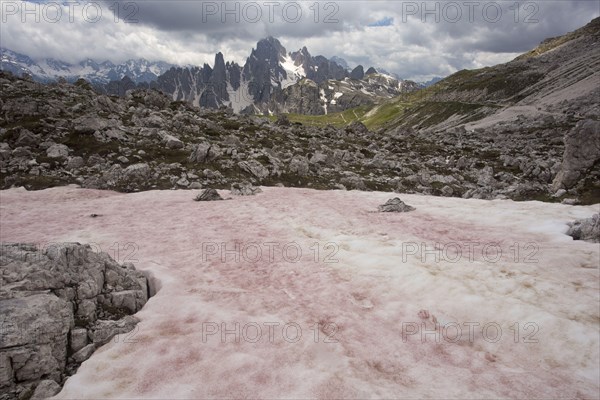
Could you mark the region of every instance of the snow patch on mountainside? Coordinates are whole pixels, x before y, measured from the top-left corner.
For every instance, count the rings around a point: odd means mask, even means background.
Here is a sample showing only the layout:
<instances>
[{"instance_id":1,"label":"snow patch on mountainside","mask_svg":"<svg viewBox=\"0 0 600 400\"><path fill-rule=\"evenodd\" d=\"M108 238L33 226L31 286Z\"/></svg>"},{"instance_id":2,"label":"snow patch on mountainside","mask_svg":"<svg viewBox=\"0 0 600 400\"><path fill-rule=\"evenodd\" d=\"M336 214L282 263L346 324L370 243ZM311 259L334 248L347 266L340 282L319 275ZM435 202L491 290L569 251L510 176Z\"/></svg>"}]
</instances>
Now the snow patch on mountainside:
<instances>
[{"instance_id":1,"label":"snow patch on mountainside","mask_svg":"<svg viewBox=\"0 0 600 400\"><path fill-rule=\"evenodd\" d=\"M190 191L158 191L128 194L63 187L35 192L16 189L0 192L0 241L44 243L62 241L94 243L114 255L115 243L119 244L118 262L133 261L139 269L150 271L161 281L162 288L136 316L142 320L133 334L123 335L96 351L67 382L58 398L399 398L596 398L600 388L599 329L599 249L596 244L574 241L564 234L567 222L597 213L599 206L577 207L537 202L487 201L402 194L401 198L417 210L403 215L373 212L393 194L376 192L317 191L302 189L265 188L261 195L210 203L194 203Z\"/></svg>"},{"instance_id":2,"label":"snow patch on mountainside","mask_svg":"<svg viewBox=\"0 0 600 400\"><path fill-rule=\"evenodd\" d=\"M324 110L325 115L329 114L328 113L328 109L327 106L328 102L324 89L320 89L320 100L322 104L322 106Z\"/></svg>"},{"instance_id":3,"label":"snow patch on mountainside","mask_svg":"<svg viewBox=\"0 0 600 400\"><path fill-rule=\"evenodd\" d=\"M280 64L287 74L287 78L281 81L281 85L282 89L286 88L293 85L306 76L306 72L302 65L296 66L292 58L289 55L284 57L284 61L280 63Z\"/></svg>"}]
</instances>

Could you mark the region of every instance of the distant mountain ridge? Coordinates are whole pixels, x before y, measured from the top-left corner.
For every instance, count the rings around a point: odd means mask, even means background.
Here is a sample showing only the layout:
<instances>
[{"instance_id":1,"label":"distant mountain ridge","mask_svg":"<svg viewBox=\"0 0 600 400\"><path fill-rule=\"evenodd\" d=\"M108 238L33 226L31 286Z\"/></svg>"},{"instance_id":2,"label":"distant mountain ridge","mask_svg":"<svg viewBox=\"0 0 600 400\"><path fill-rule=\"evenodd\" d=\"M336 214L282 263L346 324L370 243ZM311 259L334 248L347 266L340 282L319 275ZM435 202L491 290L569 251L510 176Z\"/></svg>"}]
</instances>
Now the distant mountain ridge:
<instances>
[{"instance_id":1,"label":"distant mountain ridge","mask_svg":"<svg viewBox=\"0 0 600 400\"><path fill-rule=\"evenodd\" d=\"M4 48L0 48L0 69L11 72L18 76L25 74L31 75L36 80L42 82L48 82L63 78L69 81L74 81L80 78L85 79L94 84L107 84L112 81L121 80L126 76L136 83L148 83L154 81L161 75L174 66L163 61L153 62L144 59L130 60L120 64L114 64L109 61L99 62L89 59L73 64L51 58L36 61L26 55Z\"/></svg>"},{"instance_id":2,"label":"distant mountain ridge","mask_svg":"<svg viewBox=\"0 0 600 400\"><path fill-rule=\"evenodd\" d=\"M358 106L375 104L382 100L419 89L419 85L410 81L402 81L391 76L379 73L375 68L369 68L366 73L361 65L349 72L343 59L337 58L328 59L323 56L312 56L306 47L294 52L288 52L276 38L269 37L259 41L242 67L236 63L224 62L222 53L216 54L214 67L173 68L158 78L150 87L155 88L171 96L176 101L186 101L198 106L213 108L224 106L241 113L292 113L318 115L341 111ZM341 61L346 66L338 64L335 60Z\"/></svg>"},{"instance_id":3,"label":"distant mountain ridge","mask_svg":"<svg viewBox=\"0 0 600 400\"><path fill-rule=\"evenodd\" d=\"M377 104L383 100L420 89L420 85L410 81L405 81L372 67L366 70L360 65L350 71L346 61L338 57L312 56L306 47L290 53L275 37L268 37L259 41L242 66L234 62L226 62L223 53L216 53L214 65L180 67L163 62L150 62L144 59L132 60L116 65L108 61L100 63L88 59L75 65L52 59L36 61L25 55L6 49L1 49L0 69L10 71L16 75L29 74L37 81L48 82L61 78L72 81L82 78L88 80L100 92L112 95L124 95L129 89L144 88L154 88L168 95L175 101L185 101L197 106L209 108L228 107L239 113L260 114L291 113L319 115L346 110L353 107Z\"/></svg>"}]
</instances>

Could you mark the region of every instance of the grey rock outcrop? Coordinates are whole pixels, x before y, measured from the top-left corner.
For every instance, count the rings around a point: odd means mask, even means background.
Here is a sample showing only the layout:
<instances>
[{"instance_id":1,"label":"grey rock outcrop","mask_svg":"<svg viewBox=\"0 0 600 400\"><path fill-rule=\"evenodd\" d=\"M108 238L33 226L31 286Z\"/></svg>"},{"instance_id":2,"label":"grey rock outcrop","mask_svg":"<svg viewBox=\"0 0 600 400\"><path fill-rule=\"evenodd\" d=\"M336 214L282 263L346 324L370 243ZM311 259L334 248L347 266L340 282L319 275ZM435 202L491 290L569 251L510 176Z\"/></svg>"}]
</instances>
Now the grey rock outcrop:
<instances>
[{"instance_id":1,"label":"grey rock outcrop","mask_svg":"<svg viewBox=\"0 0 600 400\"><path fill-rule=\"evenodd\" d=\"M102 341L96 340L98 327L104 324L118 323L122 317L136 312L141 309L148 299L148 284L145 276L131 265L121 266L107 254L95 252L92 247L75 243L53 244L44 249L28 244L0 244L0 324L2 331L0 338L0 389L4 398L9 399L32 395L41 397L54 395L67 376L74 373L80 363L88 359L97 347L106 342L106 334ZM129 315L127 326L133 328L131 321L138 321Z\"/></svg>"},{"instance_id":2,"label":"grey rock outcrop","mask_svg":"<svg viewBox=\"0 0 600 400\"><path fill-rule=\"evenodd\" d=\"M385 204L378 206L379 212L392 212L401 213L413 211L416 209L411 206L406 204L398 198L394 198L389 200Z\"/></svg>"},{"instance_id":3,"label":"grey rock outcrop","mask_svg":"<svg viewBox=\"0 0 600 400\"><path fill-rule=\"evenodd\" d=\"M600 158L600 121L590 120L585 120L579 122L565 137L565 149L561 168L553 182L553 188L555 191L561 189L568 189L574 186L587 169L591 168Z\"/></svg>"},{"instance_id":4,"label":"grey rock outcrop","mask_svg":"<svg viewBox=\"0 0 600 400\"><path fill-rule=\"evenodd\" d=\"M580 240L598 243L600 242L600 214L596 214L591 217L586 219L577 220L569 224L570 227L566 235L572 236L574 240Z\"/></svg>"}]
</instances>

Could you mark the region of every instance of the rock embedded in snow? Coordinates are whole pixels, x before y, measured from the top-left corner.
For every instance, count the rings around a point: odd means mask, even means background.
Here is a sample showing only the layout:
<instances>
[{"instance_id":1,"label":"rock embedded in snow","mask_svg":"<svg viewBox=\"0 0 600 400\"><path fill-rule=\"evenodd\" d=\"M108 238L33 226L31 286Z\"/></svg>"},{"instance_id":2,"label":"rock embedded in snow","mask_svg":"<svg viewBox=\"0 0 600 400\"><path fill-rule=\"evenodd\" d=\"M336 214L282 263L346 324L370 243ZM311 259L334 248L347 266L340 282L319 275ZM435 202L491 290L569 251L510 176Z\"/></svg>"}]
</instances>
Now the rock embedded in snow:
<instances>
[{"instance_id":1,"label":"rock embedded in snow","mask_svg":"<svg viewBox=\"0 0 600 400\"><path fill-rule=\"evenodd\" d=\"M596 214L591 217L586 219L577 220L569 224L570 227L566 235L572 236L574 240L580 240L592 242L596 243L600 243L600 214Z\"/></svg>"},{"instance_id":2,"label":"rock embedded in snow","mask_svg":"<svg viewBox=\"0 0 600 400\"><path fill-rule=\"evenodd\" d=\"M393 212L400 213L413 211L416 209L411 206L406 204L398 198L394 198L389 200L384 204L378 207L379 212Z\"/></svg>"},{"instance_id":3,"label":"rock embedded in snow","mask_svg":"<svg viewBox=\"0 0 600 400\"><path fill-rule=\"evenodd\" d=\"M577 198L566 198L561 201L561 204L570 205L578 205L580 202L581 201Z\"/></svg>"},{"instance_id":4,"label":"rock embedded in snow","mask_svg":"<svg viewBox=\"0 0 600 400\"><path fill-rule=\"evenodd\" d=\"M88 344L88 338L102 322L99 318L117 320L123 316L139 311L148 299L148 287L146 277L130 266L121 266L105 253L96 253L92 247L75 243L58 244L54 243L41 250L36 245L20 244L0 244L0 325L2 332L0 343L0 385L9 397L17 397L36 386L40 381L49 380L59 383L93 353L96 343ZM46 382L40 391L57 388ZM130 322L138 320L129 319L122 325L133 329ZM118 320L109 322L118 324Z\"/></svg>"},{"instance_id":5,"label":"rock embedded in snow","mask_svg":"<svg viewBox=\"0 0 600 400\"><path fill-rule=\"evenodd\" d=\"M223 199L215 189L210 188L205 190L197 196L194 200L199 202L206 201L218 201L223 200Z\"/></svg>"},{"instance_id":6,"label":"rock embedded in snow","mask_svg":"<svg viewBox=\"0 0 600 400\"><path fill-rule=\"evenodd\" d=\"M25 264L2 257L0 268L8 279L3 278L0 302L0 325L3 329L2 340L0 344L0 352L6 355L12 371L8 380L11 387L16 386L21 382L35 382L45 377L58 381L62 378L62 366L66 363L68 346L68 334L73 325L73 313L71 303L52 294L47 294L39 292L28 295L30 287L27 281L14 282L11 278L17 275L4 267L10 263L17 268ZM47 282L46 286L57 286L55 282L49 281L47 277L41 275L46 271L41 271L37 274L30 271L24 274L29 276L33 285L43 279Z\"/></svg>"}]
</instances>

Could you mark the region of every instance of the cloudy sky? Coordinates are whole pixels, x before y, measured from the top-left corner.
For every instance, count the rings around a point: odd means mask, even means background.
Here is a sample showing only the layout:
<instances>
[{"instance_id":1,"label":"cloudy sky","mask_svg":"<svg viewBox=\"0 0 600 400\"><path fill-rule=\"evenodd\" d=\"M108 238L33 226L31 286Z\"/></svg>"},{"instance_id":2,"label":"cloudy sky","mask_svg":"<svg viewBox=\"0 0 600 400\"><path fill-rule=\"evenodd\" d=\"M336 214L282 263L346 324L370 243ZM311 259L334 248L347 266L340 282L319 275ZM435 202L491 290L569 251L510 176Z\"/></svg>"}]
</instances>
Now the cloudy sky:
<instances>
[{"instance_id":1,"label":"cloudy sky","mask_svg":"<svg viewBox=\"0 0 600 400\"><path fill-rule=\"evenodd\" d=\"M544 39L574 30L600 15L600 2L596 0L564 1L397 1L274 1L183 1L71 0L1 1L0 46L28 55L35 59L50 57L73 63L89 58L99 61L109 60L117 63L133 58L160 60L182 65L213 63L216 51L224 52L226 60L243 64L258 40L267 36L277 37L289 52L307 46L312 55L337 56L346 59L351 66L362 65L383 68L404 78L424 81L436 76L445 76L463 68L476 68L507 61L534 47Z\"/></svg>"}]
</instances>

